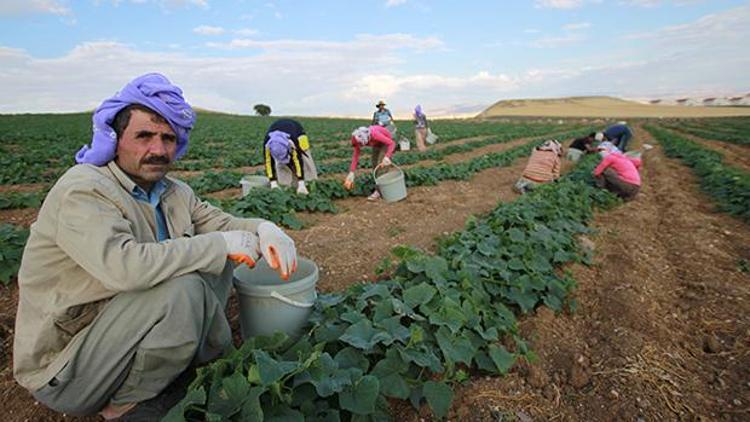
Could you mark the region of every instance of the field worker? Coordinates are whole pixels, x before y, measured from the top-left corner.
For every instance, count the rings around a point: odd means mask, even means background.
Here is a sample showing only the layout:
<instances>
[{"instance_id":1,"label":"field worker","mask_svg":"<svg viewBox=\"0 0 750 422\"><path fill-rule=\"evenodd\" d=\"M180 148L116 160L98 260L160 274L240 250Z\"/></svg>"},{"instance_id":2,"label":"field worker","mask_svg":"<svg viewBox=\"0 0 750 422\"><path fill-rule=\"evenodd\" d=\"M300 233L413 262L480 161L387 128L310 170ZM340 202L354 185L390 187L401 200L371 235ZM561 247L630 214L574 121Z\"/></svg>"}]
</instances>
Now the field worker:
<instances>
[{"instance_id":1,"label":"field worker","mask_svg":"<svg viewBox=\"0 0 750 422\"><path fill-rule=\"evenodd\" d=\"M59 412L74 415L100 414L106 419L140 417L158 421L157 414L175 404L162 401L175 398L160 392L192 364L203 363L220 355L231 344L231 333L224 310L231 289L235 262L252 264L262 256L285 277L296 270L295 243L275 225L265 220L236 218L198 199L188 184L166 176L172 163L185 154L196 116L179 89L161 74L151 73L136 78L94 110L92 143L76 153L77 164L66 171L50 190L31 229L18 275L19 295L13 354L15 379L41 403Z\"/></svg>"},{"instance_id":2,"label":"field worker","mask_svg":"<svg viewBox=\"0 0 750 422\"><path fill-rule=\"evenodd\" d=\"M419 151L426 151L426 146L425 141L427 136L427 132L428 124L426 116L422 110L421 105L416 105L414 112L415 136L417 147Z\"/></svg>"},{"instance_id":3,"label":"field worker","mask_svg":"<svg viewBox=\"0 0 750 422\"><path fill-rule=\"evenodd\" d=\"M582 156L588 153L592 153L596 152L596 148L592 145L595 139L596 134L593 132L586 136L574 139L569 146L566 158L571 161L577 162Z\"/></svg>"},{"instance_id":4,"label":"field worker","mask_svg":"<svg viewBox=\"0 0 750 422\"><path fill-rule=\"evenodd\" d=\"M376 110L373 115L372 125L377 125L381 126L386 127L392 124L393 118L391 112L385 107L386 105L382 99L376 105Z\"/></svg>"},{"instance_id":5,"label":"field worker","mask_svg":"<svg viewBox=\"0 0 750 422\"><path fill-rule=\"evenodd\" d=\"M621 152L627 152L627 146L633 135L631 130L626 123L621 121L606 128L604 132L598 132L595 136L595 140L599 142L608 141L612 142Z\"/></svg>"},{"instance_id":6,"label":"field worker","mask_svg":"<svg viewBox=\"0 0 750 422\"><path fill-rule=\"evenodd\" d=\"M560 177L560 170L562 150L560 143L556 140L548 140L533 150L525 168L521 176L514 186L514 190L522 194L533 190L537 185L552 182L556 180Z\"/></svg>"},{"instance_id":7,"label":"field worker","mask_svg":"<svg viewBox=\"0 0 750 422\"><path fill-rule=\"evenodd\" d=\"M632 200L640 190L641 182L639 171L641 164L641 159L623 154L612 144L608 142L604 142L597 147L602 160L592 172L595 178L598 186L607 189L627 201Z\"/></svg>"},{"instance_id":8,"label":"field worker","mask_svg":"<svg viewBox=\"0 0 750 422\"><path fill-rule=\"evenodd\" d=\"M344 186L347 190L351 190L354 186L355 172L358 166L361 147L368 146L372 147L372 166L375 168L392 164L391 158L395 150L396 145L387 129L377 125L373 125L368 127L360 127L352 133L351 142L354 150L349 172L344 182ZM373 201L380 198L380 192L376 189L367 199Z\"/></svg>"},{"instance_id":9,"label":"field worker","mask_svg":"<svg viewBox=\"0 0 750 422\"><path fill-rule=\"evenodd\" d=\"M298 121L291 119L279 119L270 126L266 134L264 142L264 151L265 169L272 188L276 188L280 185L291 186L295 178L297 182L297 193L305 195L309 193L304 182L317 179L317 170L311 154L308 138L303 127Z\"/></svg>"}]
</instances>

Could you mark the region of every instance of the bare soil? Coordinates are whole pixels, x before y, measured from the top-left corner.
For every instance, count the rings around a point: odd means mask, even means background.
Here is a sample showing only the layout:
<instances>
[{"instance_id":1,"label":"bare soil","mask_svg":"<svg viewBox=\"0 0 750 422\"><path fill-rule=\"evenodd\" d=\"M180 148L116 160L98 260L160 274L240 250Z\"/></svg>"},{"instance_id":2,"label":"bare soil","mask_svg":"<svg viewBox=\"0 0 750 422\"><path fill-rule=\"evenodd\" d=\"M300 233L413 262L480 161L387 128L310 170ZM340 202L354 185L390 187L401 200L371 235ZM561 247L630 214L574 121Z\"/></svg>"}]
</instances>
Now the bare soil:
<instances>
[{"instance_id":1,"label":"bare soil","mask_svg":"<svg viewBox=\"0 0 750 422\"><path fill-rule=\"evenodd\" d=\"M572 265L567 268L579 283L575 295L579 307L576 313L556 315L544 307L521 320L520 326L539 358L531 364L517 364L507 377L476 377L457 389L449 420L583 420L750 420L750 274L742 271L750 261L750 225L715 211L709 199L701 193L691 172L677 161L666 158L658 146L644 155L643 189L635 200L595 216L593 225L598 231L583 241L595 249L595 261L592 266ZM522 158L510 167L483 171L467 182L444 182L437 186L409 189L409 198L396 204L369 203L362 197L336 202L343 212L333 215L305 215L316 224L307 229L291 233L303 255L313 258L322 268L321 291L339 290L359 281L373 280L375 267L394 245L405 243L431 250L435 248L435 237L461 229L469 215L486 212L500 201L514 200L511 187L526 161ZM3 348L0 361L0 396L7 420L70 420L35 404L30 395L13 381L9 366L12 329L18 288L0 288L0 332ZM394 420L430 420L429 410L413 411L407 403L394 403ZM637 126L634 147L643 141L658 145Z\"/></svg>"}]
</instances>

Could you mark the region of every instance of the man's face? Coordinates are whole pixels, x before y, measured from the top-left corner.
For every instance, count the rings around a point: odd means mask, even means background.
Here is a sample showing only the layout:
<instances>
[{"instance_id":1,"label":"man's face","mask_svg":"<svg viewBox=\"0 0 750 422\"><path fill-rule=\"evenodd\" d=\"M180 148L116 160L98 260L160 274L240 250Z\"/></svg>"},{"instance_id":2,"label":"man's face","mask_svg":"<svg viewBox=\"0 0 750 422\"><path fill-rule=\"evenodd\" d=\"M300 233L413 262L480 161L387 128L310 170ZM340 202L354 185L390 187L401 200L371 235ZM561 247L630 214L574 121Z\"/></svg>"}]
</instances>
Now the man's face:
<instances>
[{"instance_id":1,"label":"man's face","mask_svg":"<svg viewBox=\"0 0 750 422\"><path fill-rule=\"evenodd\" d=\"M155 115L138 110L132 110L129 122L118 142L115 162L122 170L128 174L135 183L147 191L151 189L154 183L163 178L169 170L177 149L177 137L169 124Z\"/></svg>"}]
</instances>

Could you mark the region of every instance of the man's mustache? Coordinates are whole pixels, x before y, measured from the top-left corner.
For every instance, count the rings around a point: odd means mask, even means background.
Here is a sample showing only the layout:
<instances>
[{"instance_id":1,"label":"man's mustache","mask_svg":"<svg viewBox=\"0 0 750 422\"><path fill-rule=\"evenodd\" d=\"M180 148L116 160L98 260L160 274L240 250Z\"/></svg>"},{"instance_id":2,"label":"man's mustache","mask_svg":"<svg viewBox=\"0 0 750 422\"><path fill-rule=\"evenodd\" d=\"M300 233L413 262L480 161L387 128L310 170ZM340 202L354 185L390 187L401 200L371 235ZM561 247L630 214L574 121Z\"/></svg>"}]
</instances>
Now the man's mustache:
<instances>
[{"instance_id":1,"label":"man's mustache","mask_svg":"<svg viewBox=\"0 0 750 422\"><path fill-rule=\"evenodd\" d=\"M142 164L170 164L170 159L166 156L152 156L145 158L142 162Z\"/></svg>"}]
</instances>

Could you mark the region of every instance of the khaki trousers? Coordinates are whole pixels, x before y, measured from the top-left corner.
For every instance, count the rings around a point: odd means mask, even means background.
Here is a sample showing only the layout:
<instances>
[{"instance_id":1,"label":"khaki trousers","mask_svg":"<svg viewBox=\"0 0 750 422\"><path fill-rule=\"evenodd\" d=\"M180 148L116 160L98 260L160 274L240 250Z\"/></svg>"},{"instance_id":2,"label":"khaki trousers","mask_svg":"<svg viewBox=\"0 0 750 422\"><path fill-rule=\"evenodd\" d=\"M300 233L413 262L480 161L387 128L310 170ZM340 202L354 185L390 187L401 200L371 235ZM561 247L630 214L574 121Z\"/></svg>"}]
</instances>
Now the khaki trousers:
<instances>
[{"instance_id":1,"label":"khaki trousers","mask_svg":"<svg viewBox=\"0 0 750 422\"><path fill-rule=\"evenodd\" d=\"M233 265L228 263L221 275L190 273L164 282L148 290L119 293L107 303L89 326L79 347L71 359L49 383L32 394L36 399L56 411L73 415L88 415L96 413L109 403L120 404L145 401L156 396L192 363L204 363L220 355L231 343L231 331L224 311L232 287Z\"/></svg>"}]
</instances>

